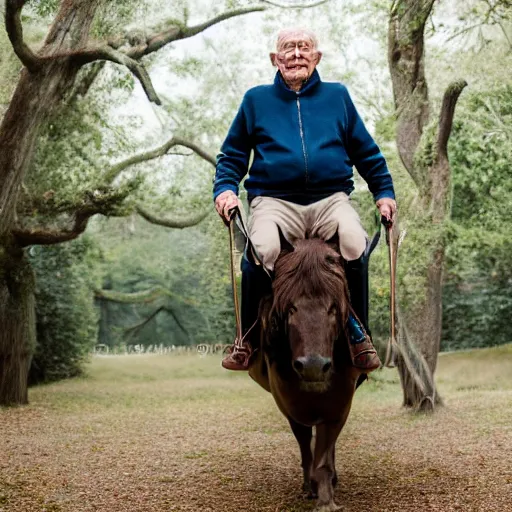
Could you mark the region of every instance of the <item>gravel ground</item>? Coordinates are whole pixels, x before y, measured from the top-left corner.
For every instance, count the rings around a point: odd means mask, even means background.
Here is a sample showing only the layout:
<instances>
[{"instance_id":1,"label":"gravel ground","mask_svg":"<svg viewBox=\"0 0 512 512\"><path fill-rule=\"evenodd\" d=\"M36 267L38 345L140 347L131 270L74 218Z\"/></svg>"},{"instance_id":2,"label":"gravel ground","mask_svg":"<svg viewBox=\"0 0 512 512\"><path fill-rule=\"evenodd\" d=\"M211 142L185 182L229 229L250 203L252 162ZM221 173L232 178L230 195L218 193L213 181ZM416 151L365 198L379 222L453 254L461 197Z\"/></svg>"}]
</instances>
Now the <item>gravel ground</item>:
<instances>
[{"instance_id":1,"label":"gravel ground","mask_svg":"<svg viewBox=\"0 0 512 512\"><path fill-rule=\"evenodd\" d=\"M221 512L248 511L295 512L313 510L314 506L300 494L301 474L298 449L286 423L267 394L244 375L223 373L216 357L178 356L112 356L93 359L88 377L32 389L30 406L0 410L0 512L68 512L208 511ZM400 408L400 387L392 370L380 372L357 392L351 416L337 444L337 462L340 479L335 498L343 511L512 511L512 345L498 350L441 356L438 380L446 405L432 416L416 416Z\"/></svg>"}]
</instances>

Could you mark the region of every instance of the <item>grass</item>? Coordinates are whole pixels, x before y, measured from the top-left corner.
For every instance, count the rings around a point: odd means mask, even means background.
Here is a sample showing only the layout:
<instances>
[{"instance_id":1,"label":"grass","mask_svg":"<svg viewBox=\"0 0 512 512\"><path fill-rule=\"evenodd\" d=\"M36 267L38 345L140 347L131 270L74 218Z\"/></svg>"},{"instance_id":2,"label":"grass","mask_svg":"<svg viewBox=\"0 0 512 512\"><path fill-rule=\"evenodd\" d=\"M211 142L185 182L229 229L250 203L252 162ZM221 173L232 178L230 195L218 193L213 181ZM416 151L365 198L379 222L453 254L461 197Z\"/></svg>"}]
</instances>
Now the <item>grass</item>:
<instances>
[{"instance_id":1,"label":"grass","mask_svg":"<svg viewBox=\"0 0 512 512\"><path fill-rule=\"evenodd\" d=\"M220 357L189 355L94 356L85 377L30 389L30 406L0 410L0 512L59 511L63 512L174 511L244 511L301 512L314 509L300 494L301 474L298 450L287 424L268 395L244 374L224 372L220 367ZM443 510L505 510L512 491L512 427L512 345L483 350L440 354L437 381L446 405L432 416L417 416L402 409L400 384L395 370L379 371L357 392L350 418L339 439L337 453L340 481L336 498L346 511Z\"/></svg>"}]
</instances>

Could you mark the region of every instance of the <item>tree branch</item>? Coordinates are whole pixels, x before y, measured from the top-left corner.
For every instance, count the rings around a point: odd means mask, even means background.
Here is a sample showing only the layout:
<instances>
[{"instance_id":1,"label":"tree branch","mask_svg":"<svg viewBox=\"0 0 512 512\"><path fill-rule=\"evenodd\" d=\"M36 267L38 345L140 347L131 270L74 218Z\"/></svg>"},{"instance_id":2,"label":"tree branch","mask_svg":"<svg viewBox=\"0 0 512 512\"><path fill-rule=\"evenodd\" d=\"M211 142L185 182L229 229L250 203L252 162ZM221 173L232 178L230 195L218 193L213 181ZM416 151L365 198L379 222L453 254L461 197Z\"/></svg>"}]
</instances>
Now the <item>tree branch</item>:
<instances>
[{"instance_id":1,"label":"tree branch","mask_svg":"<svg viewBox=\"0 0 512 512\"><path fill-rule=\"evenodd\" d=\"M189 334L182 323L179 319L174 311L170 308L166 306L162 306L158 308L145 319L141 322L133 326L128 328L124 332L125 337L131 337L137 335L144 326L146 325L161 312L166 312L171 315L180 329L189 337Z\"/></svg>"},{"instance_id":2,"label":"tree branch","mask_svg":"<svg viewBox=\"0 0 512 512\"><path fill-rule=\"evenodd\" d=\"M460 80L450 84L444 94L439 121L439 128L437 145L438 153L447 156L447 146L452 127L453 120L456 104L460 95L468 83L464 80Z\"/></svg>"},{"instance_id":3,"label":"tree branch","mask_svg":"<svg viewBox=\"0 0 512 512\"><path fill-rule=\"evenodd\" d=\"M11 232L15 237L18 244L23 247L34 245L50 245L57 244L75 239L85 231L90 217L95 213L77 213L75 216L74 224L72 228L68 230L56 230L40 228L30 229L15 229Z\"/></svg>"},{"instance_id":4,"label":"tree branch","mask_svg":"<svg viewBox=\"0 0 512 512\"><path fill-rule=\"evenodd\" d=\"M111 302L123 304L149 304L161 298L172 298L187 305L196 306L195 302L173 293L163 286L156 286L150 289L137 292L122 292L111 290L101 289L97 289L94 291L95 297L101 299Z\"/></svg>"},{"instance_id":5,"label":"tree branch","mask_svg":"<svg viewBox=\"0 0 512 512\"><path fill-rule=\"evenodd\" d=\"M21 61L31 73L37 72L42 66L42 62L23 40L23 29L21 21L21 12L27 0L7 0L5 7L5 24L7 33L15 53Z\"/></svg>"},{"instance_id":6,"label":"tree branch","mask_svg":"<svg viewBox=\"0 0 512 512\"><path fill-rule=\"evenodd\" d=\"M214 166L216 165L215 157L210 154L204 149L195 143L179 137L173 137L162 145L154 149L137 154L122 161L115 165L105 173L103 180L104 185L111 185L120 174L129 167L144 162L149 161L167 154L171 148L179 145L189 148L202 158Z\"/></svg>"},{"instance_id":7,"label":"tree branch","mask_svg":"<svg viewBox=\"0 0 512 512\"><path fill-rule=\"evenodd\" d=\"M313 3L308 2L307 4L301 4L295 5L283 4L269 0L260 0L260 2L276 7L283 8L287 8L302 9L315 7L328 2L330 0L319 0Z\"/></svg>"},{"instance_id":8,"label":"tree branch","mask_svg":"<svg viewBox=\"0 0 512 512\"><path fill-rule=\"evenodd\" d=\"M67 55L58 55L50 57L54 59L66 56L76 63L83 64L94 62L100 60L110 61L127 67L140 82L149 100L157 105L161 105L161 101L158 96L151 81L149 74L143 65L124 53L109 46L87 48L81 51L70 53Z\"/></svg>"},{"instance_id":9,"label":"tree branch","mask_svg":"<svg viewBox=\"0 0 512 512\"><path fill-rule=\"evenodd\" d=\"M165 309L162 305L153 312L146 318L141 322L130 327L125 329L123 333L124 337L129 339L139 334L143 327L146 325L161 312Z\"/></svg>"},{"instance_id":10,"label":"tree branch","mask_svg":"<svg viewBox=\"0 0 512 512\"><path fill-rule=\"evenodd\" d=\"M145 220L153 224L163 226L168 228L177 229L183 229L189 227L194 226L200 223L203 219L207 217L211 210L207 210L199 214L192 217L176 219L166 219L157 217L155 214L149 212L141 206L137 205L135 209L138 214L142 216Z\"/></svg>"},{"instance_id":11,"label":"tree branch","mask_svg":"<svg viewBox=\"0 0 512 512\"><path fill-rule=\"evenodd\" d=\"M152 34L146 38L146 41L131 48L125 53L130 57L137 60L158 50L170 43L179 40L191 37L201 32L214 25L231 18L254 12L264 11L268 8L264 6L254 6L225 12L201 24L192 27L180 26L175 24L171 27L159 32ZM123 40L126 44L130 38L130 33ZM122 42L117 41L115 46L122 45Z\"/></svg>"},{"instance_id":12,"label":"tree branch","mask_svg":"<svg viewBox=\"0 0 512 512\"><path fill-rule=\"evenodd\" d=\"M144 290L139 292L127 293L119 292L111 290L107 290L99 289L95 290L95 297L112 302L124 304L148 304L154 302L154 301L163 297L168 297L172 296L171 292L162 286L158 286L148 290Z\"/></svg>"},{"instance_id":13,"label":"tree branch","mask_svg":"<svg viewBox=\"0 0 512 512\"><path fill-rule=\"evenodd\" d=\"M20 246L25 247L31 245L49 245L61 243L75 239L84 232L91 217L97 214L102 214L108 216L124 215L118 210L130 192L130 189L122 190L98 190L92 191L86 191L81 199L75 203L65 203L57 206L58 211L63 212L73 212L73 226L69 229L52 229L40 227L32 228L26 228L16 227L11 231Z\"/></svg>"},{"instance_id":14,"label":"tree branch","mask_svg":"<svg viewBox=\"0 0 512 512\"><path fill-rule=\"evenodd\" d=\"M181 146L186 147L194 152L199 156L209 163L214 167L216 166L216 158L199 145L186 139L183 139L179 137L175 137L176 144Z\"/></svg>"}]
</instances>

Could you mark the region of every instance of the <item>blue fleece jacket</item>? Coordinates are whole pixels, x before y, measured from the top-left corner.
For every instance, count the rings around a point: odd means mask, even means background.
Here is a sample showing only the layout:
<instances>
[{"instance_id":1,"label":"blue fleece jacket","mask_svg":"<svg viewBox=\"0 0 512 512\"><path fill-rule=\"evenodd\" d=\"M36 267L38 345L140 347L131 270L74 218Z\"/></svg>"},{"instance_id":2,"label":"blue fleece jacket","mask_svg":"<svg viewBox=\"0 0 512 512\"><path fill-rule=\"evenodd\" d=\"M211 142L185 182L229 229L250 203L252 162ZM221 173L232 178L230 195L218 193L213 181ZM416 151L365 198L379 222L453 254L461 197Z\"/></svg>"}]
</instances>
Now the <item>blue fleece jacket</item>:
<instances>
[{"instance_id":1,"label":"blue fleece jacket","mask_svg":"<svg viewBox=\"0 0 512 512\"><path fill-rule=\"evenodd\" d=\"M254 154L248 178L245 182L249 201L259 195L279 198L300 204L309 204L340 191L350 194L353 190L353 164L368 184L375 200L385 197L394 198L393 182L384 158L376 144L366 129L345 86L339 83L322 82L316 69L310 78L298 93L289 89L278 72L272 85L263 85L251 89L246 93L217 158L216 176L214 183L214 197L227 190L231 190L238 194L239 184L248 171L251 149Z\"/></svg>"}]
</instances>

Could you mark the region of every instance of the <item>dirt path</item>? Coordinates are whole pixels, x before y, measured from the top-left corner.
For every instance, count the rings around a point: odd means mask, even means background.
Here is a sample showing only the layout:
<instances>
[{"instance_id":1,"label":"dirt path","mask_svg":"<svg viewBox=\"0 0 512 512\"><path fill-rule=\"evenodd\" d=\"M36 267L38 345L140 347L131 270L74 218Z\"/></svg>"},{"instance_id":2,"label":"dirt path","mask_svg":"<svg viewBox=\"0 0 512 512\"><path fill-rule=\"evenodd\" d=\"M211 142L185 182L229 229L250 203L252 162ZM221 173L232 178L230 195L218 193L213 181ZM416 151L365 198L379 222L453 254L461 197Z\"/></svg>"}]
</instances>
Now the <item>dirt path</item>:
<instances>
[{"instance_id":1,"label":"dirt path","mask_svg":"<svg viewBox=\"0 0 512 512\"><path fill-rule=\"evenodd\" d=\"M314 509L300 494L301 478L298 450L287 425L272 402L271 397L244 376L221 373L216 358L133 356L95 359L88 378L33 389L29 407L0 411L0 512L165 511L276 511L296 512ZM439 381L447 406L432 417L416 417L400 409L400 391L392 371L378 375L378 379L359 391L348 423L338 442L337 456L340 479L335 498L344 511L512 511L512 346L498 351L442 357Z\"/></svg>"}]
</instances>

